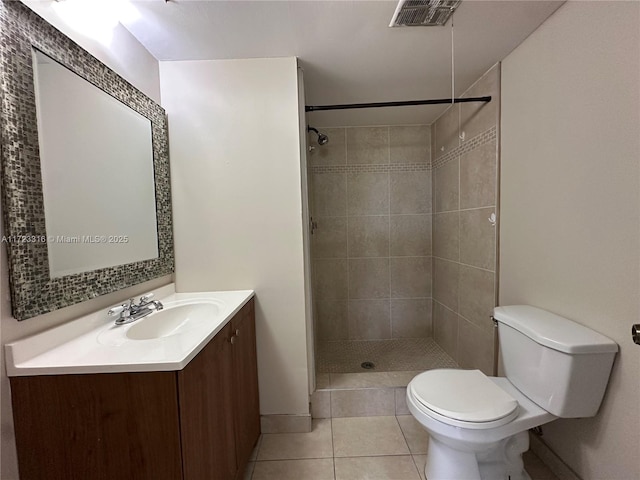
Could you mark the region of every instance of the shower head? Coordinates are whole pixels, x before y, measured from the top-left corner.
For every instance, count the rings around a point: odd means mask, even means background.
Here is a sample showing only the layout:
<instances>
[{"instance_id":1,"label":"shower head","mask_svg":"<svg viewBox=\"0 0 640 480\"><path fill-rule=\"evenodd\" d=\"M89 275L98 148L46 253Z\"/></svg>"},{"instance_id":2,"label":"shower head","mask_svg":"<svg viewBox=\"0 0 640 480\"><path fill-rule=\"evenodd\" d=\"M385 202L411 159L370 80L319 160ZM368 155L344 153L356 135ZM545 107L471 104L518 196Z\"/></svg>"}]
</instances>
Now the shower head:
<instances>
[{"instance_id":1,"label":"shower head","mask_svg":"<svg viewBox=\"0 0 640 480\"><path fill-rule=\"evenodd\" d=\"M316 133L318 136L317 143L322 146L326 144L330 141L329 140L328 136L319 132L316 128L308 126L307 129L308 131L312 131Z\"/></svg>"}]
</instances>

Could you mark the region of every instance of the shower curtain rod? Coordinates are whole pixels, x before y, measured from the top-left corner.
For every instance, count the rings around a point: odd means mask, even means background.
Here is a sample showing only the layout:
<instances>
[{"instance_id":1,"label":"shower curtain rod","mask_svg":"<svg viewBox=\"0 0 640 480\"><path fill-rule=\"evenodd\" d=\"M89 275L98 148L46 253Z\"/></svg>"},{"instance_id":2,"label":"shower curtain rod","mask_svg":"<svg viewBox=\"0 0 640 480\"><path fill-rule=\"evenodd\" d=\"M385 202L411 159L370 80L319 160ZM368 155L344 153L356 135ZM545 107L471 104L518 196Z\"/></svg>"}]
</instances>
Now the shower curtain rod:
<instances>
[{"instance_id":1,"label":"shower curtain rod","mask_svg":"<svg viewBox=\"0 0 640 480\"><path fill-rule=\"evenodd\" d=\"M329 110L358 109L365 108L387 107L404 106L426 105L443 104L448 104L452 103L452 98L446 99L419 100L409 101L384 102L372 103L342 104L337 105L305 106L305 112ZM492 98L491 96L486 96L482 97L462 98L453 99L453 103L484 102L490 102Z\"/></svg>"}]
</instances>

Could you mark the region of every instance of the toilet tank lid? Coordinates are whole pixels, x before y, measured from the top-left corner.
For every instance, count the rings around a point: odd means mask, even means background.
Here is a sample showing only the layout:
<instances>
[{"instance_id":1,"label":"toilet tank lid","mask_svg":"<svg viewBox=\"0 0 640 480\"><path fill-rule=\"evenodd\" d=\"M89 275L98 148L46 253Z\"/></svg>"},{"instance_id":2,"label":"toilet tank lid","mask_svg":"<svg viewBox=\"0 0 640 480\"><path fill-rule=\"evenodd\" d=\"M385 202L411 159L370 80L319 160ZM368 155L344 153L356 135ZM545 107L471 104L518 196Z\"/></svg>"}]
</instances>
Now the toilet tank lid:
<instances>
[{"instance_id":1,"label":"toilet tank lid","mask_svg":"<svg viewBox=\"0 0 640 480\"><path fill-rule=\"evenodd\" d=\"M618 346L613 340L587 327L568 319L539 308L527 305L497 306L493 315L494 319L517 330L543 346L559 351L571 354L605 353L618 352Z\"/></svg>"}]
</instances>

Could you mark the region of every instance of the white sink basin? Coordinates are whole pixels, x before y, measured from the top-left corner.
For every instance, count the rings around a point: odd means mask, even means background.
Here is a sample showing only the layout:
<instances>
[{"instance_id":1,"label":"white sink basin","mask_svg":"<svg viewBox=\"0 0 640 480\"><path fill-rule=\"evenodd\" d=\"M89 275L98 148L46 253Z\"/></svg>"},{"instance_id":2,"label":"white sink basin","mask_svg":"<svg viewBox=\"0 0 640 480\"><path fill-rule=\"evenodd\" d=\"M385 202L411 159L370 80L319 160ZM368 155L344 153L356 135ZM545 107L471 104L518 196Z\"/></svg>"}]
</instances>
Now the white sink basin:
<instances>
[{"instance_id":1,"label":"white sink basin","mask_svg":"<svg viewBox=\"0 0 640 480\"><path fill-rule=\"evenodd\" d=\"M144 318L136 321L127 331L126 335L129 339L136 340L147 340L160 338L183 333L199 326L208 321L210 322L215 318L219 311L218 306L212 303L198 303L196 304L190 304L171 306L159 311L155 312Z\"/></svg>"}]
</instances>

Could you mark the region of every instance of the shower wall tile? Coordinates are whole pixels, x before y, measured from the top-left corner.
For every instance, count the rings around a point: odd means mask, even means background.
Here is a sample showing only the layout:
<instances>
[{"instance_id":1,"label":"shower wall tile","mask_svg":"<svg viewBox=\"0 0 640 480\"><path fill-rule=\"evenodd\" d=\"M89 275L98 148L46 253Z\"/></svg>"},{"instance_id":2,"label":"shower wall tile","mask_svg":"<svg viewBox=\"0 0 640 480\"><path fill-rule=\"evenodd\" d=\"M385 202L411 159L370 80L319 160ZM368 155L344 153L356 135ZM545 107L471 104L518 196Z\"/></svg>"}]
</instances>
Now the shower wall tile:
<instances>
[{"instance_id":1,"label":"shower wall tile","mask_svg":"<svg viewBox=\"0 0 640 480\"><path fill-rule=\"evenodd\" d=\"M324 341L335 341L349 338L358 339L391 338L391 299L412 301L394 303L394 327L397 334L403 336L428 336L432 334L431 308L424 305L430 302L432 288L431 227L432 198L431 151L432 126L413 125L409 126L326 128L319 129L331 138L328 144L319 147L312 134L310 145L315 147L308 159L311 171L310 192L311 213L318 226L312 238L312 256L314 260L314 297L317 339Z\"/></svg>"},{"instance_id":2,"label":"shower wall tile","mask_svg":"<svg viewBox=\"0 0 640 480\"><path fill-rule=\"evenodd\" d=\"M474 150L461 156L460 160L460 209L483 207L496 204L497 162L497 145L495 140L481 146Z\"/></svg>"},{"instance_id":3,"label":"shower wall tile","mask_svg":"<svg viewBox=\"0 0 640 480\"><path fill-rule=\"evenodd\" d=\"M422 172L390 172L390 214L418 214L431 213L431 171L424 171Z\"/></svg>"},{"instance_id":4,"label":"shower wall tile","mask_svg":"<svg viewBox=\"0 0 640 480\"><path fill-rule=\"evenodd\" d=\"M499 138L500 66L496 65L467 91L462 97L492 96L492 102L459 104L445 112L432 126L432 146L433 244L433 319L434 339L464 368L478 368L489 374L493 374L494 328L490 316L495 305L495 298L497 229L488 221L492 213L497 214L499 152L497 147Z\"/></svg>"},{"instance_id":5,"label":"shower wall tile","mask_svg":"<svg viewBox=\"0 0 640 480\"><path fill-rule=\"evenodd\" d=\"M317 135L311 131L308 136L308 146L313 147L308 156L309 162L311 166L319 166L346 165L346 128L319 128L318 130L329 137L329 142L321 146L317 142Z\"/></svg>"},{"instance_id":6,"label":"shower wall tile","mask_svg":"<svg viewBox=\"0 0 640 480\"><path fill-rule=\"evenodd\" d=\"M425 299L416 298L414 299L391 299L391 334L392 338L423 338L432 336L432 304L431 299Z\"/></svg>"},{"instance_id":7,"label":"shower wall tile","mask_svg":"<svg viewBox=\"0 0 640 480\"><path fill-rule=\"evenodd\" d=\"M460 231L459 227L459 212L454 212L433 214L433 255L437 257L455 261L459 260Z\"/></svg>"},{"instance_id":8,"label":"shower wall tile","mask_svg":"<svg viewBox=\"0 0 640 480\"><path fill-rule=\"evenodd\" d=\"M470 139L496 125L498 120L498 113L500 110L500 64L498 63L493 67L474 84L462 97L468 97L492 96L491 102L485 103L466 103L460 104L461 126L461 130L465 132L465 141Z\"/></svg>"},{"instance_id":9,"label":"shower wall tile","mask_svg":"<svg viewBox=\"0 0 640 480\"><path fill-rule=\"evenodd\" d=\"M491 214L496 212L494 207L480 209L460 211L460 261L461 263L493 271L495 268L496 227L492 225L489 219Z\"/></svg>"},{"instance_id":10,"label":"shower wall tile","mask_svg":"<svg viewBox=\"0 0 640 480\"><path fill-rule=\"evenodd\" d=\"M438 168L433 172L434 186L434 204L435 212L452 211L459 209L459 162L457 158Z\"/></svg>"},{"instance_id":11,"label":"shower wall tile","mask_svg":"<svg viewBox=\"0 0 640 480\"><path fill-rule=\"evenodd\" d=\"M328 173L324 174L313 174L313 185L314 199L313 203L315 210L312 214L317 217L320 216L345 216L347 211L347 180L347 175L343 173Z\"/></svg>"},{"instance_id":12,"label":"shower wall tile","mask_svg":"<svg viewBox=\"0 0 640 480\"><path fill-rule=\"evenodd\" d=\"M316 333L319 341L329 341L344 340L348 339L348 309L347 300L316 300L316 322L317 328Z\"/></svg>"},{"instance_id":13,"label":"shower wall tile","mask_svg":"<svg viewBox=\"0 0 640 480\"><path fill-rule=\"evenodd\" d=\"M436 159L459 146L458 126L459 126L459 103L445 110L445 113L438 118L435 123L436 138L435 139L436 149L434 159Z\"/></svg>"},{"instance_id":14,"label":"shower wall tile","mask_svg":"<svg viewBox=\"0 0 640 480\"><path fill-rule=\"evenodd\" d=\"M314 263L314 291L316 300L336 300L348 298L347 281L347 267L348 263L347 259L317 259Z\"/></svg>"},{"instance_id":15,"label":"shower wall tile","mask_svg":"<svg viewBox=\"0 0 640 480\"><path fill-rule=\"evenodd\" d=\"M372 215L389 214L389 173L356 173L347 175L347 212L349 216L360 215Z\"/></svg>"},{"instance_id":16,"label":"shower wall tile","mask_svg":"<svg viewBox=\"0 0 640 480\"><path fill-rule=\"evenodd\" d=\"M433 310L432 308L433 321L434 339L453 359L457 361L458 353L458 315L453 311L436 301L433 301Z\"/></svg>"},{"instance_id":17,"label":"shower wall tile","mask_svg":"<svg viewBox=\"0 0 640 480\"><path fill-rule=\"evenodd\" d=\"M383 416L391 416L395 415L395 394L393 389L385 388L368 388L370 389L346 390L336 390L331 392L331 412L333 418L354 417Z\"/></svg>"},{"instance_id":18,"label":"shower wall tile","mask_svg":"<svg viewBox=\"0 0 640 480\"><path fill-rule=\"evenodd\" d=\"M494 332L482 329L461 317L458 317L458 356L457 361L461 368L477 368L487 375L494 375L493 371L494 357Z\"/></svg>"},{"instance_id":19,"label":"shower wall tile","mask_svg":"<svg viewBox=\"0 0 640 480\"><path fill-rule=\"evenodd\" d=\"M460 265L458 263L438 258L434 258L433 271L433 299L441 303L456 312L458 311L458 297L459 269Z\"/></svg>"},{"instance_id":20,"label":"shower wall tile","mask_svg":"<svg viewBox=\"0 0 640 480\"><path fill-rule=\"evenodd\" d=\"M427 256L431 254L431 215L392 215L390 218L390 256Z\"/></svg>"},{"instance_id":21,"label":"shower wall tile","mask_svg":"<svg viewBox=\"0 0 640 480\"><path fill-rule=\"evenodd\" d=\"M317 223L317 227L312 236L312 251L315 258L347 258L347 217L317 217L313 220Z\"/></svg>"},{"instance_id":22,"label":"shower wall tile","mask_svg":"<svg viewBox=\"0 0 640 480\"><path fill-rule=\"evenodd\" d=\"M349 258L349 271L348 275L349 283L349 299L366 299L389 298L390 294L389 279L389 257L383 258Z\"/></svg>"},{"instance_id":23,"label":"shower wall tile","mask_svg":"<svg viewBox=\"0 0 640 480\"><path fill-rule=\"evenodd\" d=\"M432 275L432 261L431 257L392 257L390 260L390 290L391 298L426 298L431 297Z\"/></svg>"},{"instance_id":24,"label":"shower wall tile","mask_svg":"<svg viewBox=\"0 0 640 480\"><path fill-rule=\"evenodd\" d=\"M389 164L389 127L383 127L367 127L347 128L347 163L351 165L370 164Z\"/></svg>"},{"instance_id":25,"label":"shower wall tile","mask_svg":"<svg viewBox=\"0 0 640 480\"><path fill-rule=\"evenodd\" d=\"M375 300L349 300L348 305L348 313L349 321L348 328L350 340L366 340L387 339L391 338L390 303L389 299L379 299Z\"/></svg>"},{"instance_id":26,"label":"shower wall tile","mask_svg":"<svg viewBox=\"0 0 640 480\"><path fill-rule=\"evenodd\" d=\"M389 216L355 216L349 217L348 232L348 250L350 258L357 257L383 257L388 256L389 250Z\"/></svg>"},{"instance_id":27,"label":"shower wall tile","mask_svg":"<svg viewBox=\"0 0 640 480\"><path fill-rule=\"evenodd\" d=\"M481 328L488 330L493 330L493 322L491 319L492 312L495 305L495 274L492 272L462 265L460 267L459 292L459 314L463 317Z\"/></svg>"},{"instance_id":28,"label":"shower wall tile","mask_svg":"<svg viewBox=\"0 0 640 480\"><path fill-rule=\"evenodd\" d=\"M393 126L389 127L390 154L390 163L397 163L416 164L419 163L430 163L431 159L431 127L427 125L414 125L410 126Z\"/></svg>"}]
</instances>

